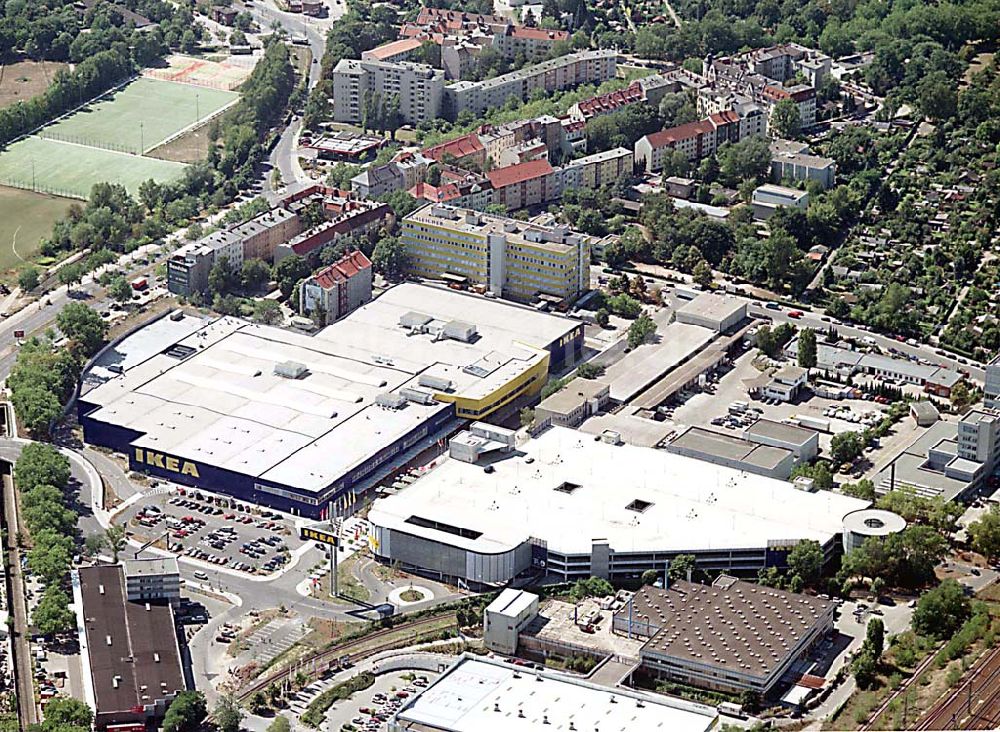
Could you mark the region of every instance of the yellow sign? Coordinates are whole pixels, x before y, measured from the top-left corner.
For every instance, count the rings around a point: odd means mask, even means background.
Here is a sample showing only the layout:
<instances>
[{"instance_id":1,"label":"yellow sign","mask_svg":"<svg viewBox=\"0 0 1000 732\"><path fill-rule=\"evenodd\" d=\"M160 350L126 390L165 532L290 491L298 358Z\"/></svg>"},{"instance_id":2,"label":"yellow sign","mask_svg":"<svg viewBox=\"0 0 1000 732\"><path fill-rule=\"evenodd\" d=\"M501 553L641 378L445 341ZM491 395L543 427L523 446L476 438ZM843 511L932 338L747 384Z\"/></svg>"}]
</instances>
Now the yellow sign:
<instances>
[{"instance_id":1,"label":"yellow sign","mask_svg":"<svg viewBox=\"0 0 1000 732\"><path fill-rule=\"evenodd\" d=\"M188 461L182 461L177 458L142 448L136 446L135 451L135 462L144 464L173 472L191 476L195 478L201 478L197 466L194 462Z\"/></svg>"},{"instance_id":2,"label":"yellow sign","mask_svg":"<svg viewBox=\"0 0 1000 732\"><path fill-rule=\"evenodd\" d=\"M309 527L304 527L300 529L300 538L304 540L310 540L315 541L333 546L339 546L339 542L336 536L331 532Z\"/></svg>"}]
</instances>

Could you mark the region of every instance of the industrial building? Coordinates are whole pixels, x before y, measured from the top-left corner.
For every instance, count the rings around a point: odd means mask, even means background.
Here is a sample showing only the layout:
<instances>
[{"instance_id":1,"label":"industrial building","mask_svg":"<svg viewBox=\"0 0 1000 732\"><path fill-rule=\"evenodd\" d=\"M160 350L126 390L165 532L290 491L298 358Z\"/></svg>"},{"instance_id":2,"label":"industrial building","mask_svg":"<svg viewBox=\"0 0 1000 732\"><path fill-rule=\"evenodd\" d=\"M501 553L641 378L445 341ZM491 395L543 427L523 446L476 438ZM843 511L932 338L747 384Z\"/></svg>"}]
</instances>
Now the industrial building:
<instances>
[{"instance_id":1,"label":"industrial building","mask_svg":"<svg viewBox=\"0 0 1000 732\"><path fill-rule=\"evenodd\" d=\"M728 434L699 427L690 427L670 442L665 448L668 452L759 475L787 481L798 461L795 455L790 449L763 445Z\"/></svg>"},{"instance_id":2,"label":"industrial building","mask_svg":"<svg viewBox=\"0 0 1000 732\"><path fill-rule=\"evenodd\" d=\"M508 655L514 655L517 649L519 633L537 616L539 605L539 597L526 591L508 588L484 609L484 640L486 647L492 651Z\"/></svg>"},{"instance_id":3,"label":"industrial building","mask_svg":"<svg viewBox=\"0 0 1000 732\"><path fill-rule=\"evenodd\" d=\"M654 677L732 694L753 690L763 698L772 697L783 686L780 682L799 660L834 629L833 618L836 603L830 600L761 586L721 574L710 586L683 581L672 582L668 588L642 587L614 616L613 625L615 633L649 639L640 651L641 669Z\"/></svg>"},{"instance_id":4,"label":"industrial building","mask_svg":"<svg viewBox=\"0 0 1000 732\"><path fill-rule=\"evenodd\" d=\"M563 388L543 400L535 409L535 414L538 421L550 420L553 425L573 428L577 427L590 417L598 413L611 401L609 384L594 380L577 378Z\"/></svg>"},{"instance_id":5,"label":"industrial building","mask_svg":"<svg viewBox=\"0 0 1000 732\"><path fill-rule=\"evenodd\" d=\"M700 293L689 302L678 308L676 314L677 322L704 327L717 332L727 332L745 321L748 316L748 301L742 298L710 293Z\"/></svg>"},{"instance_id":6,"label":"industrial building","mask_svg":"<svg viewBox=\"0 0 1000 732\"><path fill-rule=\"evenodd\" d=\"M590 287L590 237L559 226L545 226L443 205L429 204L403 218L400 239L406 250L409 271L417 276L480 287L494 295L521 302L530 302L540 297L549 298L557 303L573 300Z\"/></svg>"},{"instance_id":7,"label":"industrial building","mask_svg":"<svg viewBox=\"0 0 1000 732\"><path fill-rule=\"evenodd\" d=\"M764 184L753 191L751 202L754 218L760 220L768 220L779 208L788 207L804 211L808 208L809 195L806 191L773 184Z\"/></svg>"},{"instance_id":8,"label":"industrial building","mask_svg":"<svg viewBox=\"0 0 1000 732\"><path fill-rule=\"evenodd\" d=\"M421 451L455 431L464 420L479 419L541 390L551 368L558 369L580 358L583 334L581 322L441 288L403 283L312 336L229 317L210 319L192 315L162 317L112 345L86 373L77 412L87 442L127 454L131 469L311 518L323 518L332 500L346 508Z\"/></svg>"},{"instance_id":9,"label":"industrial building","mask_svg":"<svg viewBox=\"0 0 1000 732\"><path fill-rule=\"evenodd\" d=\"M94 725L96 729L122 728L126 725L144 725L162 717L170 703L177 694L186 690L177 630L170 602L166 599L127 600L125 573L121 565L97 565L76 570L79 581L74 583L86 702L94 711Z\"/></svg>"},{"instance_id":10,"label":"industrial building","mask_svg":"<svg viewBox=\"0 0 1000 732\"><path fill-rule=\"evenodd\" d=\"M486 467L446 459L399 494L376 501L369 513L371 547L376 558L447 580L484 584L505 583L523 572L547 573L564 581L593 576L622 580L638 577L644 569L662 569L666 561L681 553L694 554L704 569L751 573L768 566L784 566L789 549L803 539L817 540L829 557L839 551L843 517L871 503L831 492L807 493L789 483L653 449L606 443L571 429L551 427Z\"/></svg>"},{"instance_id":11,"label":"industrial building","mask_svg":"<svg viewBox=\"0 0 1000 732\"><path fill-rule=\"evenodd\" d=\"M810 462L817 456L819 449L819 433L814 430L798 426L766 419L759 419L744 430L743 437L752 442L777 448L790 450L798 461L805 462Z\"/></svg>"},{"instance_id":12,"label":"industrial building","mask_svg":"<svg viewBox=\"0 0 1000 732\"><path fill-rule=\"evenodd\" d=\"M532 732L541 729L611 732L708 732L717 726L719 715L713 707L669 697L598 685L561 673L532 669L466 653L428 687L406 701L388 721L388 732L484 732L498 730L505 732Z\"/></svg>"}]
</instances>

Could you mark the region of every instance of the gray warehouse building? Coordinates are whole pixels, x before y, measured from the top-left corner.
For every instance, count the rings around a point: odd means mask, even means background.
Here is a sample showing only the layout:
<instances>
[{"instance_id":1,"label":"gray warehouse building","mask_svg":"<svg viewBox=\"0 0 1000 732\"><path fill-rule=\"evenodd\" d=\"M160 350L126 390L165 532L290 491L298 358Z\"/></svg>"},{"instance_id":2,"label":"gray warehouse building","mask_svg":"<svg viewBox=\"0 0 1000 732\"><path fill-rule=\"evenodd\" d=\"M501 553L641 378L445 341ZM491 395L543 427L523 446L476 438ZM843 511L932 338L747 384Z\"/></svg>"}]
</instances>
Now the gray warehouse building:
<instances>
[{"instance_id":1,"label":"gray warehouse building","mask_svg":"<svg viewBox=\"0 0 1000 732\"><path fill-rule=\"evenodd\" d=\"M793 452L789 449L758 444L735 436L699 427L690 427L665 447L668 452L755 474L783 480L789 479L797 461Z\"/></svg>"},{"instance_id":2,"label":"gray warehouse building","mask_svg":"<svg viewBox=\"0 0 1000 732\"><path fill-rule=\"evenodd\" d=\"M748 305L747 300L738 297L708 293L702 293L676 311L677 322L704 327L719 332L726 332L734 328L745 320L748 315Z\"/></svg>"}]
</instances>

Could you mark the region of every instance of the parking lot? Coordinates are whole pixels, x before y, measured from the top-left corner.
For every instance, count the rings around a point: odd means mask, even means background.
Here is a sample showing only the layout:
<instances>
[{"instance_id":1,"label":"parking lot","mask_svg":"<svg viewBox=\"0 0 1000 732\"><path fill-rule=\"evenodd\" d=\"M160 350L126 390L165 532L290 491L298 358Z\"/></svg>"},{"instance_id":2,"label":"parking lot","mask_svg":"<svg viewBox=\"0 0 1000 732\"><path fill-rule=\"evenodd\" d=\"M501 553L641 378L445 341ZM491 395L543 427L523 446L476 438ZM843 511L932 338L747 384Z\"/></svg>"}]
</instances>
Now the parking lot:
<instances>
[{"instance_id":1,"label":"parking lot","mask_svg":"<svg viewBox=\"0 0 1000 732\"><path fill-rule=\"evenodd\" d=\"M179 487L175 493L151 496L126 513L128 520L127 528L137 540L163 539L168 549L177 554L250 574L267 574L280 570L289 560L289 553L301 545L289 521L272 512L222 497L215 497ZM205 572L195 572L195 579L209 579Z\"/></svg>"},{"instance_id":2,"label":"parking lot","mask_svg":"<svg viewBox=\"0 0 1000 732\"><path fill-rule=\"evenodd\" d=\"M391 673L377 677L374 685L365 691L354 694L351 698L336 703L329 711L321 729L325 732L379 732L386 729L386 722L392 714L399 710L403 703L431 683L434 675L424 671Z\"/></svg>"}]
</instances>

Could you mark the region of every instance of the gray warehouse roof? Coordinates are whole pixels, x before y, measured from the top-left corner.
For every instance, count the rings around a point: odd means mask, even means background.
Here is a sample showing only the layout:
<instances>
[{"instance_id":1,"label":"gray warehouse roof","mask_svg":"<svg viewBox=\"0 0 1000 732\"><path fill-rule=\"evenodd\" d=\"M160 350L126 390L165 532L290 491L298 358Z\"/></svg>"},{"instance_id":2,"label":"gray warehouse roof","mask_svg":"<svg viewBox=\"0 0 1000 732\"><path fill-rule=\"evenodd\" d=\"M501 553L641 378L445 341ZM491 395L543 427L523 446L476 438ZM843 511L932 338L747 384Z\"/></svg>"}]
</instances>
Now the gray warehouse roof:
<instances>
[{"instance_id":1,"label":"gray warehouse roof","mask_svg":"<svg viewBox=\"0 0 1000 732\"><path fill-rule=\"evenodd\" d=\"M744 430L744 435L757 435L796 445L803 445L818 436L816 431L767 419L759 419Z\"/></svg>"}]
</instances>

